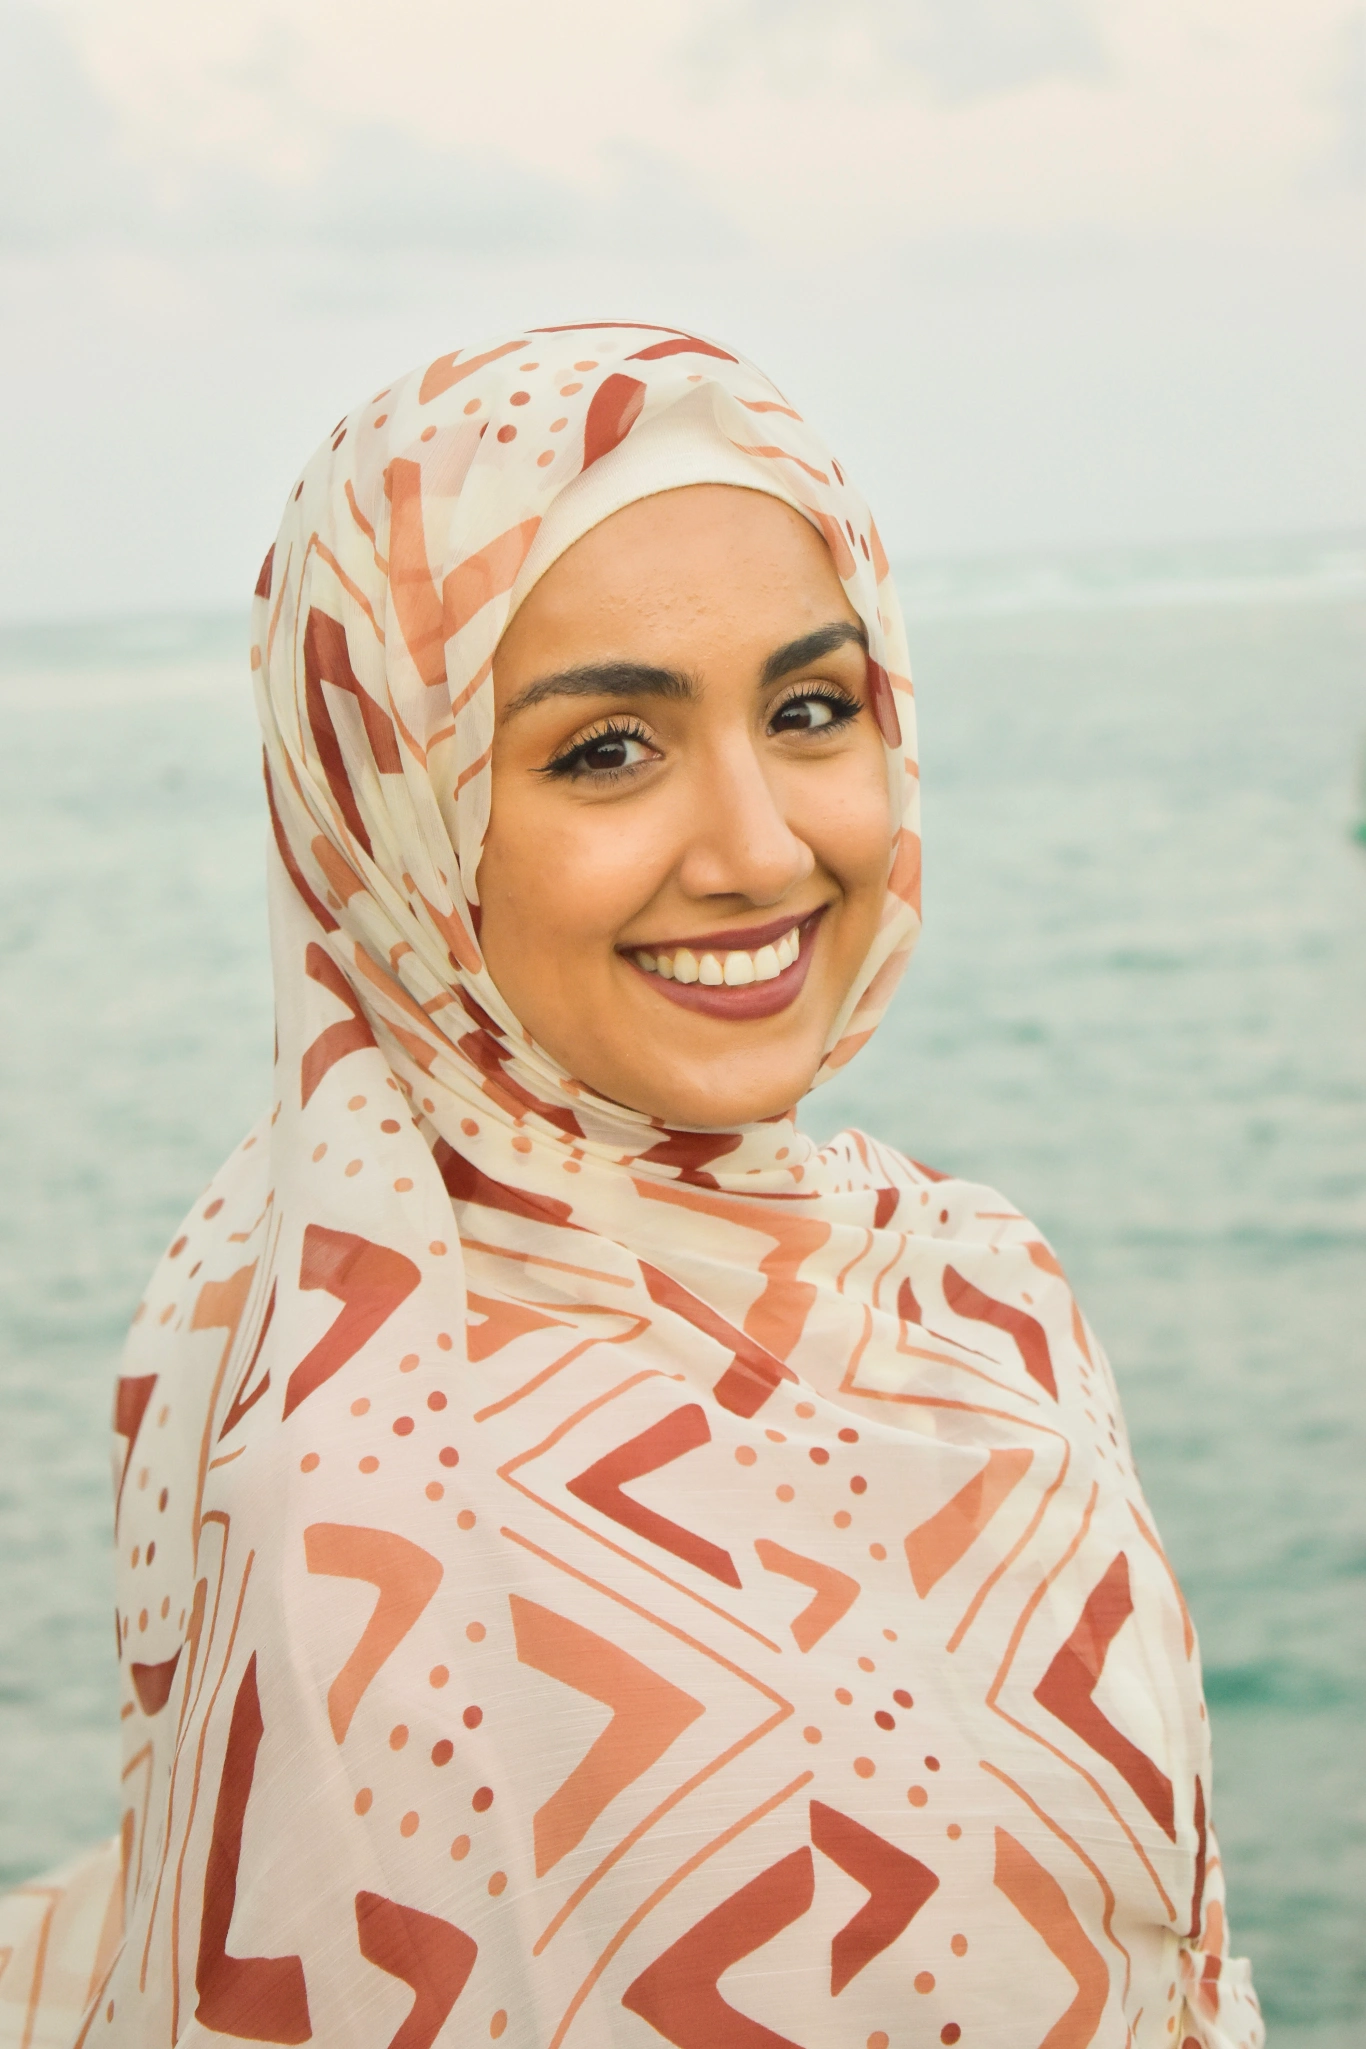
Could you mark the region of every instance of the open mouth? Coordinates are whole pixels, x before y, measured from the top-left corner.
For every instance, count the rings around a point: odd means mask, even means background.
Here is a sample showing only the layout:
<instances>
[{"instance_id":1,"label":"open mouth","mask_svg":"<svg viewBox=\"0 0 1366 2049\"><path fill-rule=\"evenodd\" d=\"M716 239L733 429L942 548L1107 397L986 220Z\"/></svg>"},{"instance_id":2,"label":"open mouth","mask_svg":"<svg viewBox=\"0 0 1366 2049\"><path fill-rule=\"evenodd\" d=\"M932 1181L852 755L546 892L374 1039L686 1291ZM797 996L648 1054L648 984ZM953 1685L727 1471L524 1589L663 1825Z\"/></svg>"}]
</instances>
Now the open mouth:
<instances>
[{"instance_id":1,"label":"open mouth","mask_svg":"<svg viewBox=\"0 0 1366 2049\"><path fill-rule=\"evenodd\" d=\"M652 947L618 949L622 957L651 982L658 993L683 1007L714 1016L736 1020L768 1017L787 1007L799 993L809 971L817 928L828 906L822 906L800 919L780 919L761 927L708 935Z\"/></svg>"}]
</instances>

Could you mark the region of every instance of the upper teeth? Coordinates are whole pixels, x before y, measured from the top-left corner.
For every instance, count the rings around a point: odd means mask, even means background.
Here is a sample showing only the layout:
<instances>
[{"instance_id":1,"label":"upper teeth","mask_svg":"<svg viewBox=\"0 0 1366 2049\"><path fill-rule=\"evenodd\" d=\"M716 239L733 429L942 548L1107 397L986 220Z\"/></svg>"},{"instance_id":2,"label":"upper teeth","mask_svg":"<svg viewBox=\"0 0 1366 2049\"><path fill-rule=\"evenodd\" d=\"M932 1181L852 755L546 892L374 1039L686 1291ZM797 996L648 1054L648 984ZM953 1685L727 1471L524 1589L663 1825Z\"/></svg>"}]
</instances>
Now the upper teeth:
<instances>
[{"instance_id":1,"label":"upper teeth","mask_svg":"<svg viewBox=\"0 0 1366 2049\"><path fill-rule=\"evenodd\" d=\"M633 958L642 969L686 984L699 983L710 986L740 986L773 979L796 962L800 949L800 930L794 926L781 940L752 951L703 952L700 956L685 946L670 953L635 950Z\"/></svg>"}]
</instances>

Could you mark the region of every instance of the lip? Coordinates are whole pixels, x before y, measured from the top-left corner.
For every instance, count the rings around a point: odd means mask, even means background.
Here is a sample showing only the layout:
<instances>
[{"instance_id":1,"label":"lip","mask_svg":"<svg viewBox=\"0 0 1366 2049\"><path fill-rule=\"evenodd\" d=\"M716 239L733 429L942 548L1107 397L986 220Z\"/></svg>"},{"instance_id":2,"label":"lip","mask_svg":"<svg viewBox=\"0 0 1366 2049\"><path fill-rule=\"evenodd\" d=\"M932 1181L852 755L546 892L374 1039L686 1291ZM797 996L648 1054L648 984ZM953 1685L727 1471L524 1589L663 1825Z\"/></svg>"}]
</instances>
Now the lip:
<instances>
[{"instance_id":1,"label":"lip","mask_svg":"<svg viewBox=\"0 0 1366 2049\"><path fill-rule=\"evenodd\" d=\"M620 957L660 996L677 1005L705 1015L735 1021L766 1018L786 1008L800 993L810 968L817 931L828 905L822 905L799 920L790 916L762 925L619 950ZM669 952L685 945L695 952L752 951L790 932L795 925L800 937L797 961L770 981L733 987L678 983L641 969L632 957L633 951Z\"/></svg>"},{"instance_id":2,"label":"lip","mask_svg":"<svg viewBox=\"0 0 1366 2049\"><path fill-rule=\"evenodd\" d=\"M734 950L753 951L782 937L796 926L800 929L829 907L823 904L797 918L790 914L760 926L728 929L661 940L637 941L619 950L625 957L640 950L652 954L672 953L685 946L696 954Z\"/></svg>"}]
</instances>

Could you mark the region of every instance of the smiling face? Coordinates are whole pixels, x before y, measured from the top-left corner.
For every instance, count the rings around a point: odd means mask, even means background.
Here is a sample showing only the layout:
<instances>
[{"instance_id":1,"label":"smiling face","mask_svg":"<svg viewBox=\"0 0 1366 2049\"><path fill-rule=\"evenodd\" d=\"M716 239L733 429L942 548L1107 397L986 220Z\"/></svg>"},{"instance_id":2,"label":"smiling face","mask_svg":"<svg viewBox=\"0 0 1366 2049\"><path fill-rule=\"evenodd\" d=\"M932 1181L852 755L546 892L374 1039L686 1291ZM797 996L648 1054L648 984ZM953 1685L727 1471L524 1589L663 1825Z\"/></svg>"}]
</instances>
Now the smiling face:
<instances>
[{"instance_id":1,"label":"smiling face","mask_svg":"<svg viewBox=\"0 0 1366 2049\"><path fill-rule=\"evenodd\" d=\"M553 564L518 610L495 655L491 818L479 869L482 950L491 976L528 1033L572 1075L603 1096L681 1127L727 1128L788 1110L812 1083L836 1017L877 932L893 842L885 754L869 703L864 633L817 532L781 500L735 487L697 484L636 502L593 528Z\"/></svg>"}]
</instances>

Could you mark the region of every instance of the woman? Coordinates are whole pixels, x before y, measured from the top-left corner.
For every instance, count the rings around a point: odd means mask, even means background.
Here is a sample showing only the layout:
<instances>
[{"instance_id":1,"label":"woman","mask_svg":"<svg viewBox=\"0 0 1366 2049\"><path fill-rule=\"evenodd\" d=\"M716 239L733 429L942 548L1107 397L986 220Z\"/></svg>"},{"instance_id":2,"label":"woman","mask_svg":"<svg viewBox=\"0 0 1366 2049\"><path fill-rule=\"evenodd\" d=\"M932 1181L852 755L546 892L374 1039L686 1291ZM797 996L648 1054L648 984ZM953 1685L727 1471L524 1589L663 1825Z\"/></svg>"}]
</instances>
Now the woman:
<instances>
[{"instance_id":1,"label":"woman","mask_svg":"<svg viewBox=\"0 0 1366 2049\"><path fill-rule=\"evenodd\" d=\"M345 2049L504 2039L518 2049L671 2043L682 2049L897 2049L913 2043L1250 2049L1263 2038L1245 1965L1228 1961L1195 1639L1135 1480L1108 1369L1039 1233L996 1193L922 1169L855 1132L817 1150L790 1107L860 1048L884 1010L918 931L917 779L903 630L876 527L833 456L763 376L717 345L669 329L614 323L532 331L418 371L343 420L299 481L257 587L254 650L271 823L278 1102L196 1205L139 1308L116 1404L119 1595L127 1810L120 1849L11 1900L10 2039L128 2045L317 2041Z\"/></svg>"}]
</instances>

